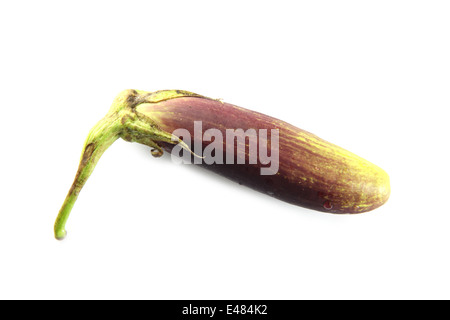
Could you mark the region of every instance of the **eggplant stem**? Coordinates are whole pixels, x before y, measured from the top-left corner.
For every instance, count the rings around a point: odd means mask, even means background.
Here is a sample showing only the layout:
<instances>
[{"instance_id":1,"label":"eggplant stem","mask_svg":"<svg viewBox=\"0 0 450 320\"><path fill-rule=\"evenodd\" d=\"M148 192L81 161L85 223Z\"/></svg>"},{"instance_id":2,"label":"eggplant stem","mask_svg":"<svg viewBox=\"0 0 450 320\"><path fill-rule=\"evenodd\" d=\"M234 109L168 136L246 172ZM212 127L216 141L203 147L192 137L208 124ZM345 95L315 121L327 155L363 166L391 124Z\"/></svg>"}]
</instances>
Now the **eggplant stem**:
<instances>
[{"instance_id":1,"label":"eggplant stem","mask_svg":"<svg viewBox=\"0 0 450 320\"><path fill-rule=\"evenodd\" d=\"M85 143L77 172L74 180L56 219L54 227L55 238L59 240L64 239L67 233L65 229L65 224L82 188L93 171L100 158L107 148L120 137L120 133L122 129L120 122L118 118L111 115L105 117L92 128Z\"/></svg>"}]
</instances>

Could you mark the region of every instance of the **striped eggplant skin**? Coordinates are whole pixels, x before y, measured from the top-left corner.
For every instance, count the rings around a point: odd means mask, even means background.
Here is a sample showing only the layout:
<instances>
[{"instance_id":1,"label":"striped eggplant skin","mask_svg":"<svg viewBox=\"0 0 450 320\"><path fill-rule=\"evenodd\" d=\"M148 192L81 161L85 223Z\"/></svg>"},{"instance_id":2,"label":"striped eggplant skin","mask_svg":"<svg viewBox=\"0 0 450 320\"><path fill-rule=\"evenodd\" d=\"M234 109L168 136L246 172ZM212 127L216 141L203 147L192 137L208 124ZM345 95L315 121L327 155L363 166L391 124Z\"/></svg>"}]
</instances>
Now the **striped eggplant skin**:
<instances>
[{"instance_id":1,"label":"striped eggplant skin","mask_svg":"<svg viewBox=\"0 0 450 320\"><path fill-rule=\"evenodd\" d=\"M278 119L224 102L197 95L191 96L178 96L153 103L144 103L136 106L135 111L151 119L164 131L171 132L181 128L190 131L191 146L201 143L203 151L211 142L202 140L202 135L195 134L194 122L202 122L202 134L209 129L219 129L225 138L227 129L254 129L279 130L279 143L278 172L273 175L260 175L261 163L249 164L248 157L248 140L244 164L237 164L236 143L224 139L223 153L234 147L235 164L206 164L202 161L202 166L219 174L248 187L292 204L320 211L335 213L360 213L372 210L382 205L388 200L390 193L389 176L384 170L364 159L334 144L328 142L313 134ZM167 151L171 151L174 145L163 141L160 145ZM260 139L259 143L266 143Z\"/></svg>"}]
</instances>

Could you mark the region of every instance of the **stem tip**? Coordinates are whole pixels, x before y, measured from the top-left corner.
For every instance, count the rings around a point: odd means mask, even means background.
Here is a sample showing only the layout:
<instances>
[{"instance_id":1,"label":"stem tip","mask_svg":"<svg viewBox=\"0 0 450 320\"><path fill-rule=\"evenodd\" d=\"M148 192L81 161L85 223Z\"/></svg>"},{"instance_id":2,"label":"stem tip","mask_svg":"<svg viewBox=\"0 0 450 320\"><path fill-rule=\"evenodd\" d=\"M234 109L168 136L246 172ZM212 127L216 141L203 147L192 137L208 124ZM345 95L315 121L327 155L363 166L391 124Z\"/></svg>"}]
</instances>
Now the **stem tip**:
<instances>
[{"instance_id":1,"label":"stem tip","mask_svg":"<svg viewBox=\"0 0 450 320\"><path fill-rule=\"evenodd\" d=\"M68 232L64 229L56 230L55 228L55 238L58 240L62 240L66 237L67 233Z\"/></svg>"}]
</instances>

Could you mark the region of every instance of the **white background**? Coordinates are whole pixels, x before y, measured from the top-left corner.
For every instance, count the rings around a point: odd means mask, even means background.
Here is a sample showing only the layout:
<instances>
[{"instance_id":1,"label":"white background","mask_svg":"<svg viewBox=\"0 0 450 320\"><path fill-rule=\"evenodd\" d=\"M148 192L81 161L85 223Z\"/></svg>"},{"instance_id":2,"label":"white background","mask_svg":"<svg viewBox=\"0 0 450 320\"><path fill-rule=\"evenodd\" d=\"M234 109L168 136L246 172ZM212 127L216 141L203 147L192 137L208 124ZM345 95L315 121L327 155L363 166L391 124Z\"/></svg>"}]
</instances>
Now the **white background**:
<instances>
[{"instance_id":1,"label":"white background","mask_svg":"<svg viewBox=\"0 0 450 320\"><path fill-rule=\"evenodd\" d=\"M450 212L449 197L448 114L444 113L450 104L450 5L448 1L112 1L2 1L0 5L1 164L0 201L0 299L435 299L450 299ZM82 192L67 223L68 235L64 242L53 239L53 223L76 172L83 142L90 128L106 113L116 94L127 88L146 90L183 89L210 96L285 120L347 149L382 167L390 174L392 193L388 204L374 211L354 216L321 213L289 205L233 183L197 167L176 165L167 157L155 160L147 147L119 140L106 152Z\"/></svg>"}]
</instances>

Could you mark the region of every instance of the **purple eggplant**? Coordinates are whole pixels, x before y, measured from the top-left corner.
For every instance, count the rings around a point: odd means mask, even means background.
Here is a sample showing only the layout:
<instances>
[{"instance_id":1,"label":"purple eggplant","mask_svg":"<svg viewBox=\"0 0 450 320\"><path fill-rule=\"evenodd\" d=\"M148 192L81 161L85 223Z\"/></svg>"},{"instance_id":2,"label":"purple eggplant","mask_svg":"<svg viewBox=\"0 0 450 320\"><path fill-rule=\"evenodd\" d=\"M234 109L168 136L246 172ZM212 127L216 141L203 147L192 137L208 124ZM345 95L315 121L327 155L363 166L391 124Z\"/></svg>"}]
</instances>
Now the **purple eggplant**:
<instances>
[{"instance_id":1,"label":"purple eggplant","mask_svg":"<svg viewBox=\"0 0 450 320\"><path fill-rule=\"evenodd\" d=\"M157 157L168 151L174 160L194 163L253 189L286 202L314 210L335 213L360 213L372 210L382 205L388 200L390 193L389 175L377 166L350 152L288 123L263 114L187 91L177 90L167 90L152 92L125 90L116 97L108 114L91 130L85 143L79 167L75 179L56 220L55 237L62 240L66 235L65 224L79 193L104 151L118 138L147 145L152 148L152 154Z\"/></svg>"}]
</instances>

